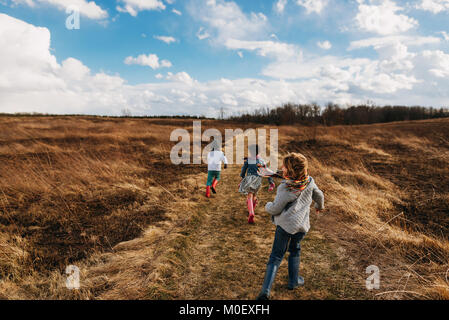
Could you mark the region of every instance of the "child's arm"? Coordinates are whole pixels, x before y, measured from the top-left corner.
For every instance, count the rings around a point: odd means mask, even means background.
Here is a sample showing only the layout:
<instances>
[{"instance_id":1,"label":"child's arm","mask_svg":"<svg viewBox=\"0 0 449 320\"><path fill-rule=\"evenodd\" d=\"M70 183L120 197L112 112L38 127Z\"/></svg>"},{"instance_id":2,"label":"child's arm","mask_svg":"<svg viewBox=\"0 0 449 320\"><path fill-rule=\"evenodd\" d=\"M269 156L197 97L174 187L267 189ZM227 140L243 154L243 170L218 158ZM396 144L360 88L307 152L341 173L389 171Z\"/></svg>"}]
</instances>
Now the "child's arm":
<instances>
[{"instance_id":1,"label":"child's arm","mask_svg":"<svg viewBox=\"0 0 449 320\"><path fill-rule=\"evenodd\" d=\"M324 210L325 206L324 205L324 195L322 191L316 186L313 191L312 196L312 198L315 202L315 207L317 211L318 212Z\"/></svg>"},{"instance_id":2,"label":"child's arm","mask_svg":"<svg viewBox=\"0 0 449 320\"><path fill-rule=\"evenodd\" d=\"M247 169L248 169L248 162L246 159L242 168L241 173L240 175L242 179L245 177Z\"/></svg>"},{"instance_id":3,"label":"child's arm","mask_svg":"<svg viewBox=\"0 0 449 320\"><path fill-rule=\"evenodd\" d=\"M223 153L222 158L222 160L224 164L224 168L226 169L228 164L228 161L225 155Z\"/></svg>"},{"instance_id":4,"label":"child's arm","mask_svg":"<svg viewBox=\"0 0 449 320\"><path fill-rule=\"evenodd\" d=\"M285 184L282 184L278 187L276 196L274 202L268 202L265 207L265 210L271 215L275 216L281 214L282 212L289 203L293 202L296 198L295 196L286 190L286 188Z\"/></svg>"}]
</instances>

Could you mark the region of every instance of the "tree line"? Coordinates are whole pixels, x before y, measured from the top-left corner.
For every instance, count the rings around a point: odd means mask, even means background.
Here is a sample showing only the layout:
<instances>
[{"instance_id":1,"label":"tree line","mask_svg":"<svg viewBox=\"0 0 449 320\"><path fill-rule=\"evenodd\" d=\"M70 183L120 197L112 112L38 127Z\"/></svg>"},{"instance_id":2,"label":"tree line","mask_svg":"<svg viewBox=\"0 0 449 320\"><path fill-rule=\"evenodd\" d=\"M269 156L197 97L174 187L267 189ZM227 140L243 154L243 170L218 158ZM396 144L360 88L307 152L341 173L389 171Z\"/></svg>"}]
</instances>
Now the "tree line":
<instances>
[{"instance_id":1,"label":"tree line","mask_svg":"<svg viewBox=\"0 0 449 320\"><path fill-rule=\"evenodd\" d=\"M327 126L338 125L354 125L380 123L399 121L432 119L449 117L449 109L417 106L379 106L363 105L351 106L343 108L337 104L329 103L323 108L316 104L298 104L288 103L279 107L273 108L261 108L252 112L228 117L227 120L238 122L248 122L264 124L287 125L299 124L308 125L314 125L319 124Z\"/></svg>"}]
</instances>

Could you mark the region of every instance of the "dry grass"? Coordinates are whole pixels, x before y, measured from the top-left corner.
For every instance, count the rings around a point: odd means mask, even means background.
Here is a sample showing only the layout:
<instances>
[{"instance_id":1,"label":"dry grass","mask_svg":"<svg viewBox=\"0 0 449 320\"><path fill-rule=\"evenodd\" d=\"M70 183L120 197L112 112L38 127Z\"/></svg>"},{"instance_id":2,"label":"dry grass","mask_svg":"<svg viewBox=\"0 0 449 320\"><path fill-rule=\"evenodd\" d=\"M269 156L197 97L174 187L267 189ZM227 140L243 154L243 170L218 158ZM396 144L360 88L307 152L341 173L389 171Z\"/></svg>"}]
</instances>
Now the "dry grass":
<instances>
[{"instance_id":1,"label":"dry grass","mask_svg":"<svg viewBox=\"0 0 449 320\"><path fill-rule=\"evenodd\" d=\"M0 120L0 299L252 299L259 291L274 232L262 205L275 196L261 190L261 206L257 209L258 223L250 229L246 223L244 201L236 191L239 167L231 166L224 174L219 194L210 200L204 199L205 166L174 166L169 161L171 131L179 126L191 131L192 122L185 120L82 118L61 117L49 118L21 118L7 117ZM312 229L303 244L302 269L307 281L304 289L293 292L285 290L286 264L282 265L273 293L276 299L448 299L449 225L449 140L446 120L437 120L365 126L320 128L280 127L279 133L281 152L297 151L309 156L313 175L325 193L327 210L322 216L312 218ZM373 264L381 268L381 291L368 292L364 287L365 268ZM69 264L76 264L81 270L82 286L80 290L66 290L64 268ZM202 121L203 129L233 127L230 123Z\"/></svg>"},{"instance_id":2,"label":"dry grass","mask_svg":"<svg viewBox=\"0 0 449 320\"><path fill-rule=\"evenodd\" d=\"M332 235L334 240L342 244L351 257L357 259L361 273L364 267L372 264L380 266L383 272L382 283L382 292L376 294L374 298L402 299L407 298L447 299L449 284L445 276L449 266L449 204L447 196L449 186L447 178L449 174L449 144L447 138L447 120L439 120L367 126L323 128L316 142L311 144L308 140L286 138L284 151L301 151L312 159L313 174L325 191L329 211L322 233ZM298 129L296 136L306 136L301 134L302 129ZM335 225L329 230L326 226Z\"/></svg>"}]
</instances>

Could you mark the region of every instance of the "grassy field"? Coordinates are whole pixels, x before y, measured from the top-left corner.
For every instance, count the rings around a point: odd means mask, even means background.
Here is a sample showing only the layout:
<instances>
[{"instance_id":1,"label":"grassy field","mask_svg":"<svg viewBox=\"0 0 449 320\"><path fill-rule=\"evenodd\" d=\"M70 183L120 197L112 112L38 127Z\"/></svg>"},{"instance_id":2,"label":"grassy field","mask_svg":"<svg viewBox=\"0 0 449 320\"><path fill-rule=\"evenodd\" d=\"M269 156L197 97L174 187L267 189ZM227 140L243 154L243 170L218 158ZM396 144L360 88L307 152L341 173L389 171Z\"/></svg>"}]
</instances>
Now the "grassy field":
<instances>
[{"instance_id":1,"label":"grassy field","mask_svg":"<svg viewBox=\"0 0 449 320\"><path fill-rule=\"evenodd\" d=\"M192 120L62 117L0 117L0 298L7 299L254 299L260 289L274 234L274 228L262 206L274 198L274 193L268 193L266 181L261 191L255 226L247 225L245 200L237 191L240 167L234 164L225 170L216 195L209 199L204 198L207 165L172 165L169 157L173 142L169 141L171 131L180 127L192 132ZM312 228L303 243L301 271L306 280L306 286L293 292L286 290L287 264L283 261L273 289L274 299L449 299L449 119L359 126L344 126L311 128L288 126L279 127L279 143L281 156L291 151L304 153L310 160L311 173L325 194L327 210L318 217L313 211L311 219ZM69 291L65 286L65 267L70 264L78 266L81 272L81 289ZM380 267L381 283L379 290L368 291L365 287L366 269L370 264ZM220 129L242 127L228 122L204 120L201 127Z\"/></svg>"}]
</instances>

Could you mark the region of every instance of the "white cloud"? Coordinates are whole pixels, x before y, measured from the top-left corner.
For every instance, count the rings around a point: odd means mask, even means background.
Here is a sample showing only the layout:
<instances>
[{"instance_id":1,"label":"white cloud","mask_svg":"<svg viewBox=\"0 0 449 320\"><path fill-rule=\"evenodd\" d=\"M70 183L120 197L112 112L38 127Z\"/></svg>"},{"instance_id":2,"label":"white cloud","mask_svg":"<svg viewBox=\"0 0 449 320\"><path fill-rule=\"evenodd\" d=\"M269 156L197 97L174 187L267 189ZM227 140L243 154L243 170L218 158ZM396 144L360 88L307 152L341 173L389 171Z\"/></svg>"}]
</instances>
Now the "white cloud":
<instances>
[{"instance_id":1,"label":"white cloud","mask_svg":"<svg viewBox=\"0 0 449 320\"><path fill-rule=\"evenodd\" d=\"M151 67L152 69L156 69L164 67L170 67L172 66L171 62L167 60L163 60L159 61L159 57L155 54L150 54L148 55L142 54L137 57L132 57L130 56L125 59L124 63L128 65L132 65L134 64Z\"/></svg>"},{"instance_id":2,"label":"white cloud","mask_svg":"<svg viewBox=\"0 0 449 320\"><path fill-rule=\"evenodd\" d=\"M202 26L196 34L199 39L211 38L210 44L224 47L231 50L236 50L239 55L243 55L242 50L252 51L261 56L279 60L293 59L300 54L299 48L295 45L264 39L277 39L276 35L270 32L270 27L266 16L261 13L253 13L245 14L235 2L226 2L222 0L192 0L190 3L189 11L193 17L207 25L207 31Z\"/></svg>"},{"instance_id":3,"label":"white cloud","mask_svg":"<svg viewBox=\"0 0 449 320\"><path fill-rule=\"evenodd\" d=\"M429 11L435 14L445 11L449 11L449 0L421 0L421 2L415 6L418 9Z\"/></svg>"},{"instance_id":4,"label":"white cloud","mask_svg":"<svg viewBox=\"0 0 449 320\"><path fill-rule=\"evenodd\" d=\"M79 8L81 14L88 18L93 19L104 19L108 17L107 11L103 9L99 6L93 1L81 0L11 0L15 4L25 4L32 7L36 7L36 3L48 4L56 7L61 10L65 10L72 6Z\"/></svg>"},{"instance_id":5,"label":"white cloud","mask_svg":"<svg viewBox=\"0 0 449 320\"><path fill-rule=\"evenodd\" d=\"M449 41L449 34L447 32L443 31L442 31L438 33L442 34L443 38L445 41Z\"/></svg>"},{"instance_id":6,"label":"white cloud","mask_svg":"<svg viewBox=\"0 0 449 320\"><path fill-rule=\"evenodd\" d=\"M120 0L118 1L123 2L123 7L119 6L116 7L117 11L129 13L132 16L136 17L140 11L151 10L165 10L166 7L161 0Z\"/></svg>"},{"instance_id":7,"label":"white cloud","mask_svg":"<svg viewBox=\"0 0 449 320\"><path fill-rule=\"evenodd\" d=\"M418 21L412 18L402 14L397 14L404 9L395 4L397 3L390 0L369 0L369 4L366 4L364 0L356 0L359 2L358 13L355 19L358 26L362 31L365 31L375 33L382 35L391 35L404 32L418 26Z\"/></svg>"},{"instance_id":8,"label":"white cloud","mask_svg":"<svg viewBox=\"0 0 449 320\"><path fill-rule=\"evenodd\" d=\"M328 41L327 40L322 42L317 42L317 46L322 49L326 50L330 50L332 48L332 44Z\"/></svg>"},{"instance_id":9,"label":"white cloud","mask_svg":"<svg viewBox=\"0 0 449 320\"><path fill-rule=\"evenodd\" d=\"M170 72L167 73L166 79L171 81L184 83L186 84L190 84L194 83L193 77L192 79L189 74L185 72L181 72L174 74Z\"/></svg>"},{"instance_id":10,"label":"white cloud","mask_svg":"<svg viewBox=\"0 0 449 320\"><path fill-rule=\"evenodd\" d=\"M276 12L281 13L283 13L285 9L285 7L287 4L287 0L278 0L275 4L275 8Z\"/></svg>"},{"instance_id":11,"label":"white cloud","mask_svg":"<svg viewBox=\"0 0 449 320\"><path fill-rule=\"evenodd\" d=\"M154 36L154 38L164 42L167 44L169 44L177 41L174 37L168 36Z\"/></svg>"},{"instance_id":12,"label":"white cloud","mask_svg":"<svg viewBox=\"0 0 449 320\"><path fill-rule=\"evenodd\" d=\"M208 34L216 44L221 44L225 42L229 39L252 40L259 37L268 27L267 17L264 14L251 12L249 15L245 14L235 2L227 2L223 0L193 0L189 3L188 10L192 17L207 26Z\"/></svg>"},{"instance_id":13,"label":"white cloud","mask_svg":"<svg viewBox=\"0 0 449 320\"><path fill-rule=\"evenodd\" d=\"M436 50L432 51L430 50L426 50L414 56L414 61L419 73L423 75L427 74L438 78L445 79L449 79L449 55L440 50Z\"/></svg>"},{"instance_id":14,"label":"white cloud","mask_svg":"<svg viewBox=\"0 0 449 320\"><path fill-rule=\"evenodd\" d=\"M220 96L220 101L226 106L238 106L238 103L236 99L233 94L227 93L225 93Z\"/></svg>"},{"instance_id":15,"label":"white cloud","mask_svg":"<svg viewBox=\"0 0 449 320\"><path fill-rule=\"evenodd\" d=\"M284 43L280 42L268 41L249 41L233 39L228 39L225 44L227 48L235 50L242 49L250 51L255 51L259 55L264 57L269 56L273 57L279 60L283 60L295 57L297 55L300 53L299 49L294 45Z\"/></svg>"},{"instance_id":16,"label":"white cloud","mask_svg":"<svg viewBox=\"0 0 449 320\"><path fill-rule=\"evenodd\" d=\"M296 1L297 5L304 7L306 10L307 14L316 13L318 14L322 12L322 10L326 7L328 0L298 0Z\"/></svg>"},{"instance_id":17,"label":"white cloud","mask_svg":"<svg viewBox=\"0 0 449 320\"><path fill-rule=\"evenodd\" d=\"M172 12L180 16L182 16L182 12L176 9L172 9Z\"/></svg>"},{"instance_id":18,"label":"white cloud","mask_svg":"<svg viewBox=\"0 0 449 320\"><path fill-rule=\"evenodd\" d=\"M392 36L378 37L374 37L355 41L351 41L350 45L348 49L349 51L362 48L369 47L379 48L392 45L398 43L403 43L410 46L421 46L427 44L438 44L441 42L441 38L428 36L429 37L414 36L394 35Z\"/></svg>"},{"instance_id":19,"label":"white cloud","mask_svg":"<svg viewBox=\"0 0 449 320\"><path fill-rule=\"evenodd\" d=\"M202 27L200 27L200 28L196 34L196 35L199 40L203 40L209 38L210 36L210 34Z\"/></svg>"}]
</instances>

